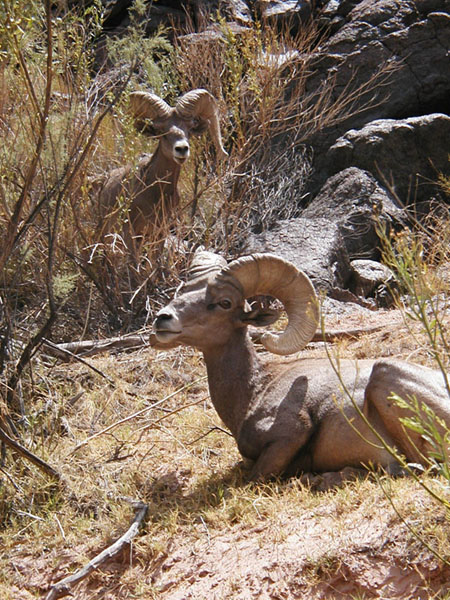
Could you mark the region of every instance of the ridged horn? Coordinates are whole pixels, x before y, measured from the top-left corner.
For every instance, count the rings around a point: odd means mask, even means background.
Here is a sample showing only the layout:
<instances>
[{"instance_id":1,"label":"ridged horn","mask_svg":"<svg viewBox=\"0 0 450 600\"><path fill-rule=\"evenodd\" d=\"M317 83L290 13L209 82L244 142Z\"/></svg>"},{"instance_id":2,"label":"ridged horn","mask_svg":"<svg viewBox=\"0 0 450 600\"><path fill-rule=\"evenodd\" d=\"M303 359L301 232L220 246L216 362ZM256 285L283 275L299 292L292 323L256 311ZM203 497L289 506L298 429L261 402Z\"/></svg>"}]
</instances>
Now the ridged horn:
<instances>
[{"instance_id":1,"label":"ridged horn","mask_svg":"<svg viewBox=\"0 0 450 600\"><path fill-rule=\"evenodd\" d=\"M201 287L203 287L210 277L221 271L227 264L226 260L218 254L203 250L197 250L194 255L187 273L187 280L183 287L183 292L192 291Z\"/></svg>"},{"instance_id":2,"label":"ridged horn","mask_svg":"<svg viewBox=\"0 0 450 600\"><path fill-rule=\"evenodd\" d=\"M129 99L129 108L130 112L137 121L145 119L151 120L168 118L172 114L173 110L166 102L156 95L152 93L143 91L135 91L130 94Z\"/></svg>"},{"instance_id":3,"label":"ridged horn","mask_svg":"<svg viewBox=\"0 0 450 600\"><path fill-rule=\"evenodd\" d=\"M314 288L308 277L290 262L271 254L255 254L234 260L220 272L219 278L233 278L239 282L245 299L256 295L271 295L282 302L288 317L288 323L286 329L279 334L265 333L261 338L261 342L268 351L277 354L287 355L301 350L312 338L317 329L318 321L318 303Z\"/></svg>"},{"instance_id":4,"label":"ridged horn","mask_svg":"<svg viewBox=\"0 0 450 600\"><path fill-rule=\"evenodd\" d=\"M205 250L196 250L188 271L188 280L220 270L226 266L227 264L225 259L219 255Z\"/></svg>"},{"instance_id":5,"label":"ridged horn","mask_svg":"<svg viewBox=\"0 0 450 600\"><path fill-rule=\"evenodd\" d=\"M205 89L196 89L188 92L181 96L177 101L175 106L175 110L182 118L192 118L197 117L200 119L208 121L210 134L216 147L217 152L220 158L225 158L229 155L224 148L222 142L219 119L219 112L215 98Z\"/></svg>"}]
</instances>

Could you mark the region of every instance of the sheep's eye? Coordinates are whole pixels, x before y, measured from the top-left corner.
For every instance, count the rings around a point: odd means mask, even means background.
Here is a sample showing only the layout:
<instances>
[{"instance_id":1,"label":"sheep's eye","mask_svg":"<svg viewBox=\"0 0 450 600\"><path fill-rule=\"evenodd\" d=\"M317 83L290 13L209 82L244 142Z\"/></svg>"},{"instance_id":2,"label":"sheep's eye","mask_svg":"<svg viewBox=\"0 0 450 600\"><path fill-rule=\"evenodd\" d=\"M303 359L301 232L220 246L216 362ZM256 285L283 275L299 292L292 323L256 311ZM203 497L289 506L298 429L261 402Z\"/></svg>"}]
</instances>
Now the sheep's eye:
<instances>
[{"instance_id":1,"label":"sheep's eye","mask_svg":"<svg viewBox=\"0 0 450 600\"><path fill-rule=\"evenodd\" d=\"M224 309L227 310L229 310L232 306L232 304L230 300L228 299L224 299L219 302L219 306Z\"/></svg>"}]
</instances>

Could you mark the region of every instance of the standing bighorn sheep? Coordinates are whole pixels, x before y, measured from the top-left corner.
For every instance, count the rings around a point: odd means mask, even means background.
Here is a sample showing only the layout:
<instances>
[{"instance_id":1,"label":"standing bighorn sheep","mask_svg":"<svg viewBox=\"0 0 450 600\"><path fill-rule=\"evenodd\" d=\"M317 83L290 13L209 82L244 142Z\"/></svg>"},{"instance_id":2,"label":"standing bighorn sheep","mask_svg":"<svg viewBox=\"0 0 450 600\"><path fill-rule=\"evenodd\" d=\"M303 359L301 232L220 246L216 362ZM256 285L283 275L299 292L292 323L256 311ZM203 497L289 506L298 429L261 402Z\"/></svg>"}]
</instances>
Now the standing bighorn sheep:
<instances>
[{"instance_id":1,"label":"standing bighorn sheep","mask_svg":"<svg viewBox=\"0 0 450 600\"><path fill-rule=\"evenodd\" d=\"M154 323L154 331L159 347L192 346L201 350L205 358L211 399L218 413L233 435L242 455L254 461L251 477L257 479L284 473L337 471L347 466L378 465L394 472L400 467L359 414L349 397L341 391L344 385L351 393L355 403L388 444L395 447L412 462L423 462L428 443L418 434L404 429L399 418L408 413L396 405L390 397L392 391L405 399L414 396L432 408L438 416L450 425L450 401L447 381L442 374L423 367L389 359L361 360L356 365L350 360L340 361L340 379L327 359L285 359L277 363L257 355L247 330L248 325L263 326L274 322L279 316L276 311L263 310L257 303L249 305L247 299L259 295L272 295L283 303L288 316L288 325L281 334L265 333L260 341L272 353L285 355L299 351L312 339L318 323L318 308L316 295L308 277L289 262L269 254L258 254L238 259L227 265L225 260L215 254L203 252L195 255L187 282L179 295L159 312Z\"/></svg>"},{"instance_id":2,"label":"standing bighorn sheep","mask_svg":"<svg viewBox=\"0 0 450 600\"><path fill-rule=\"evenodd\" d=\"M141 159L135 170L130 166L115 169L109 175L100 191L99 202L103 216L114 215L102 223L102 233L107 233L118 210L119 199L122 197L128 204L128 219L125 231L127 239L144 236L147 230L160 228L172 217L180 200L177 186L182 166L189 156L190 150L189 141L191 136L202 134L208 127L219 158L225 158L227 154L222 144L217 105L213 96L206 89L195 89L181 96L173 108L155 94L142 91L137 91L130 94L130 111L136 125L146 133L159 138L159 143L154 153Z\"/></svg>"}]
</instances>

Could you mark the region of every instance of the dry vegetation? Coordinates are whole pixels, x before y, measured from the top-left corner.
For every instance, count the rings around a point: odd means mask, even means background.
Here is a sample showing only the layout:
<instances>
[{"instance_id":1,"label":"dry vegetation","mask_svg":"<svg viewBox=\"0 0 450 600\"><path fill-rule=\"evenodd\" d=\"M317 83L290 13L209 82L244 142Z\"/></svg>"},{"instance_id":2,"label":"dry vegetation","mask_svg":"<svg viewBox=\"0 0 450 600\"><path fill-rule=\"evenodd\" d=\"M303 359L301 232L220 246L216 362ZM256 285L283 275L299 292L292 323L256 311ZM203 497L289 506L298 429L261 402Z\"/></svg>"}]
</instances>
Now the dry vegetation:
<instances>
[{"instance_id":1,"label":"dry vegetation","mask_svg":"<svg viewBox=\"0 0 450 600\"><path fill-rule=\"evenodd\" d=\"M309 166L305 140L312 132L343 118L370 100L370 90L383 84L383 77L334 98L332 84L312 97L304 94L310 64L304 59L317 47L317 33L311 30L298 39L257 28L237 38L219 21L220 40L189 48L189 61L180 60L189 42L182 38L171 48L163 34L147 43L149 60L143 65L134 59L144 43L136 23L127 44L114 47L116 72L94 70L93 52L101 23L97 12L80 15L46 15L39 3L6 1L0 11L3 24L0 40L0 225L2 229L0 299L0 429L51 466L59 477L53 477L5 444L0 459L0 598L13 600L44 597L50 585L79 568L124 533L133 517L133 501L144 501L149 507L145 524L130 548L74 588L77 599L110 598L354 598L448 598L449 565L448 479L433 471L422 478L442 499L438 503L415 481L372 477L323 491L321 477L250 485L234 444L210 404L201 356L185 348L162 353L150 349L63 364L37 350L44 336L61 340L122 331L145 324L178 284L188 251L201 244L233 255L246 232L297 212ZM109 245L95 240L95 180L113 166L134 161L149 143L133 131L125 112L128 89L150 85L169 98L192 87L207 87L220 99L229 164L217 167L204 140L199 140L182 179L184 208L169 228L173 241L156 265L149 262L144 248L139 265L131 265L118 228ZM441 217L417 241L408 263L397 265L410 299L422 299L430 317L426 334L411 307L393 314L400 319L409 312L405 324L341 345L339 354L360 358L388 354L432 364L437 355L448 369L448 274L440 267L448 263L449 234ZM391 263L411 245L400 237L387 261ZM425 276L408 279L412 261ZM306 349L305 354L324 354L322 343ZM369 317L390 324L393 312ZM344 326L346 317L329 317L331 325ZM368 322L368 312L346 320ZM269 140L277 139L276 152L269 153ZM442 244L428 245L430 231ZM205 52L211 58L205 71Z\"/></svg>"},{"instance_id":2,"label":"dry vegetation","mask_svg":"<svg viewBox=\"0 0 450 600\"><path fill-rule=\"evenodd\" d=\"M226 597L319 598L446 598L444 591L450 577L448 541L450 530L447 508L436 502L411 479L368 478L323 491L321 478L276 481L265 485L248 484L233 439L226 433L209 401L201 356L191 350L179 349L164 353L150 350L89 360L104 376L83 365L48 364L42 359L35 364L35 388L26 443L63 475L63 483L57 485L25 462L12 455L2 469L2 553L0 593L7 600L44 596L49 584L78 569L125 532L134 515L130 500L141 500L149 505L147 522L130 549L75 588L76 598L222 598ZM407 357L415 346L406 327L397 327L395 335L386 330L340 347L341 354L363 357L376 355L382 345L390 355ZM431 474L422 479L449 502L447 479ZM320 342L304 351L305 355L324 355ZM419 533L432 550L426 549L410 529ZM422 348L420 361L429 362L429 354Z\"/></svg>"}]
</instances>

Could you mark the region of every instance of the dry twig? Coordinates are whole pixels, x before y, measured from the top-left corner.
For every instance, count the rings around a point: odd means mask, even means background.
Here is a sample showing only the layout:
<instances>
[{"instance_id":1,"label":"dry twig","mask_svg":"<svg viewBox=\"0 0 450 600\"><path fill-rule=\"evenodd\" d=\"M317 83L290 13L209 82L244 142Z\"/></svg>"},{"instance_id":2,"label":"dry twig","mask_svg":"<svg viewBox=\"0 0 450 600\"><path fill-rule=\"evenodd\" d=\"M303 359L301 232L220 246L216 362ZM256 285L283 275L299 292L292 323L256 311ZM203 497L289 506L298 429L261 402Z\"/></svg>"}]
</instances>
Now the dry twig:
<instances>
[{"instance_id":1,"label":"dry twig","mask_svg":"<svg viewBox=\"0 0 450 600\"><path fill-rule=\"evenodd\" d=\"M148 338L149 334L147 334L147 338L142 334L131 334L99 340L87 340L56 344L47 340L43 344L42 349L48 354L58 358L63 361L68 361L76 355L89 356L112 350L135 350L150 345L150 342Z\"/></svg>"},{"instance_id":2,"label":"dry twig","mask_svg":"<svg viewBox=\"0 0 450 600\"><path fill-rule=\"evenodd\" d=\"M97 569L107 561L121 552L125 547L130 545L133 539L136 535L145 517L148 510L148 505L141 502L135 502L136 513L131 525L125 534L121 536L118 540L95 557L84 567L73 574L52 585L47 595L45 600L55 600L64 596L71 594L71 587L84 579L93 571Z\"/></svg>"},{"instance_id":3,"label":"dry twig","mask_svg":"<svg viewBox=\"0 0 450 600\"><path fill-rule=\"evenodd\" d=\"M59 481L61 478L60 474L52 467L50 465L27 449L15 440L13 439L0 427L0 441L8 446L25 458L31 462L36 466L54 479Z\"/></svg>"}]
</instances>

